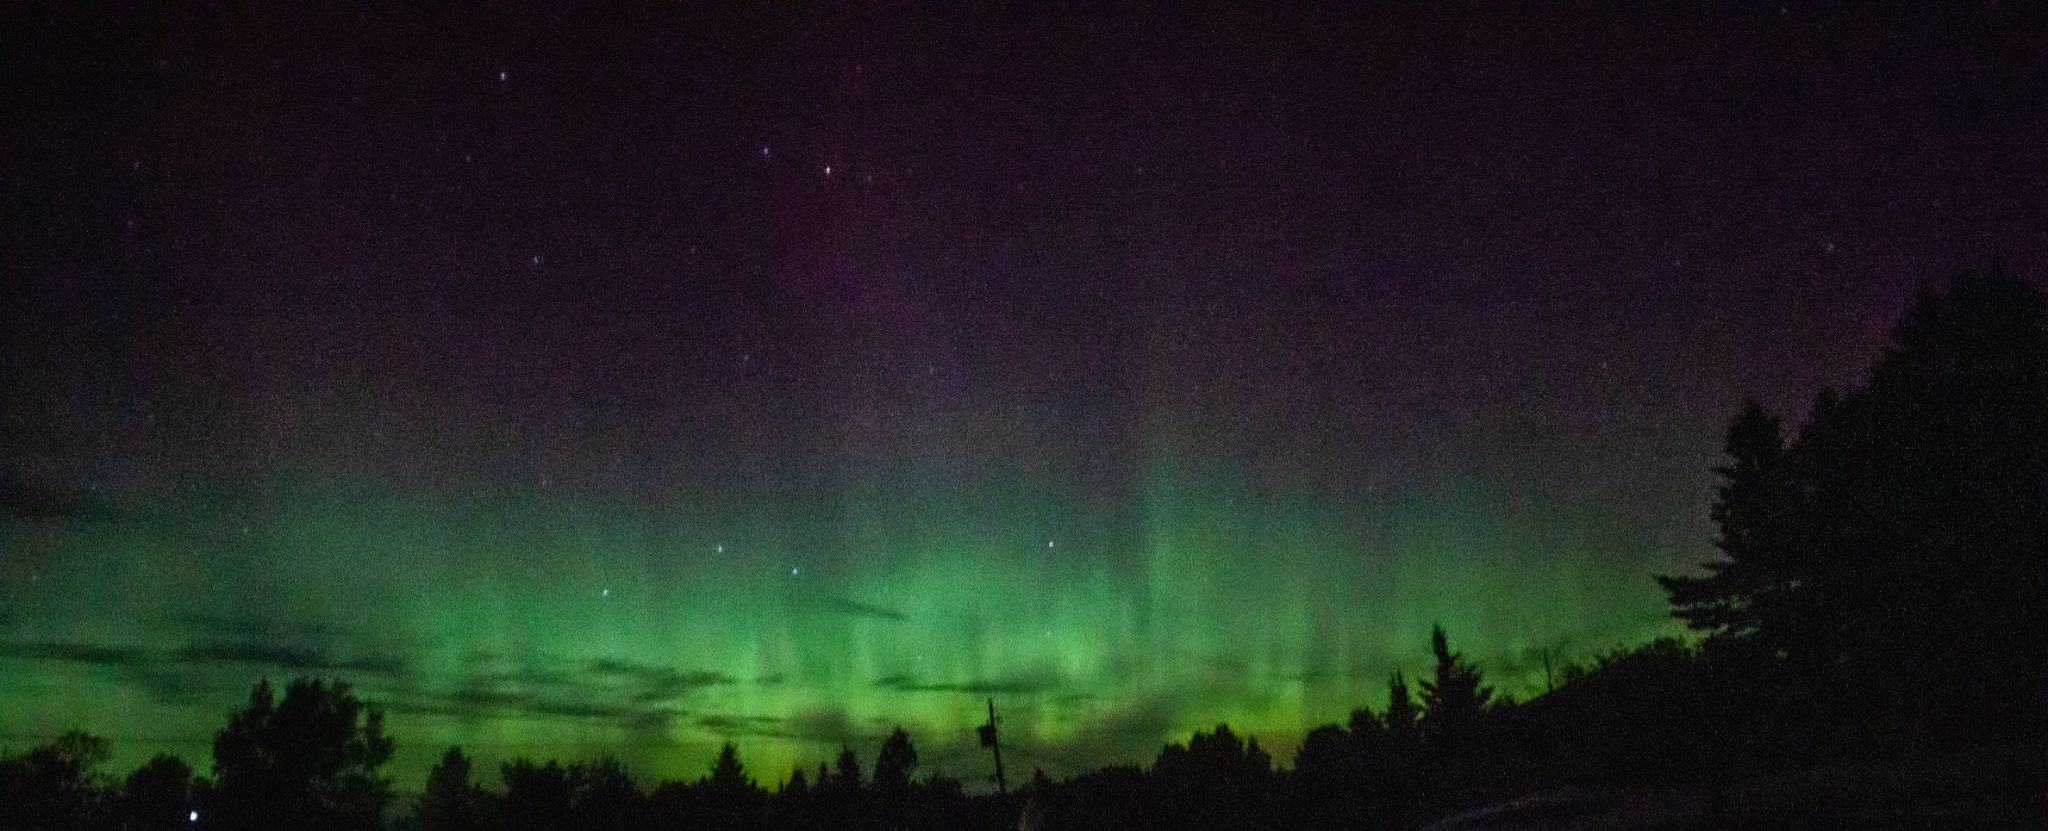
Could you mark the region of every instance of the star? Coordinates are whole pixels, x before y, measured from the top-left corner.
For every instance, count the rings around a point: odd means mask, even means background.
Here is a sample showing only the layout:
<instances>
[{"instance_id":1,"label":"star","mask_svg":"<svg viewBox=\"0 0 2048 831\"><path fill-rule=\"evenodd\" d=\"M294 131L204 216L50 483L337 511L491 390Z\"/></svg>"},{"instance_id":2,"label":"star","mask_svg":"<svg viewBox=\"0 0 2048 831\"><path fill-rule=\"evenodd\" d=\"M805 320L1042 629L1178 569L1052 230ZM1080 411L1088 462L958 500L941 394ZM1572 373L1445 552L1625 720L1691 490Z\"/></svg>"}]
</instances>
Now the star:
<instances>
[{"instance_id":1,"label":"star","mask_svg":"<svg viewBox=\"0 0 2048 831\"><path fill-rule=\"evenodd\" d=\"M600 594L600 598L609 598L611 595L611 589L607 588L601 589Z\"/></svg>"},{"instance_id":2,"label":"star","mask_svg":"<svg viewBox=\"0 0 2048 831\"><path fill-rule=\"evenodd\" d=\"M824 175L828 177L832 176L833 169L831 165L826 165L823 169Z\"/></svg>"},{"instance_id":3,"label":"star","mask_svg":"<svg viewBox=\"0 0 2048 831\"><path fill-rule=\"evenodd\" d=\"M715 546L716 553L723 554L725 551L725 545L719 544Z\"/></svg>"},{"instance_id":4,"label":"star","mask_svg":"<svg viewBox=\"0 0 2048 831\"><path fill-rule=\"evenodd\" d=\"M792 577L799 576L800 574L800 567L792 567L789 572Z\"/></svg>"},{"instance_id":5,"label":"star","mask_svg":"<svg viewBox=\"0 0 2048 831\"><path fill-rule=\"evenodd\" d=\"M498 79L502 84L508 81L509 74L505 69L499 69L497 76Z\"/></svg>"}]
</instances>

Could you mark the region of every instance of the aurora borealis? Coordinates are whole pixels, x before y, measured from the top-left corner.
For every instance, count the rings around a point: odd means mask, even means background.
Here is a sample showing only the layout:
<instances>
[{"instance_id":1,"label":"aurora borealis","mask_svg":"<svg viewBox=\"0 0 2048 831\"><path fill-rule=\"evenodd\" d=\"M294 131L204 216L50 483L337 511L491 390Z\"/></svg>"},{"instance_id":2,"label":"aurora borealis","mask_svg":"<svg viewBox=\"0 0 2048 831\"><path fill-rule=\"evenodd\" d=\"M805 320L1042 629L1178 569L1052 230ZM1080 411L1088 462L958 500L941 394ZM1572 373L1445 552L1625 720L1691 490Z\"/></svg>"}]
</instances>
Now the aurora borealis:
<instances>
[{"instance_id":1,"label":"aurora borealis","mask_svg":"<svg viewBox=\"0 0 2048 831\"><path fill-rule=\"evenodd\" d=\"M907 726L931 763L973 784L987 772L971 731L995 697L1023 771L1144 760L1165 740L1224 720L1285 753L1303 729L1381 700L1388 673L1419 668L1435 621L1508 692L1541 690L1540 649L1572 657L1672 629L1651 574L1686 568L1710 552L1706 504L1722 423L1746 394L1793 413L1820 387L1858 378L1912 289L1968 256L2039 262L2048 238L2041 146L2039 26L2002 7L1873 13L1800 7L1763 11L1386 10L1128 19L1075 11L673 12L625 18L509 10L404 16L10 11L9 102L0 445L0 745L13 749L75 726L113 738L118 767L168 748L203 766L210 733L260 676L338 674L389 712L402 789L454 742L485 760L617 752L647 777L697 775L726 738L764 779Z\"/></svg>"}]
</instances>

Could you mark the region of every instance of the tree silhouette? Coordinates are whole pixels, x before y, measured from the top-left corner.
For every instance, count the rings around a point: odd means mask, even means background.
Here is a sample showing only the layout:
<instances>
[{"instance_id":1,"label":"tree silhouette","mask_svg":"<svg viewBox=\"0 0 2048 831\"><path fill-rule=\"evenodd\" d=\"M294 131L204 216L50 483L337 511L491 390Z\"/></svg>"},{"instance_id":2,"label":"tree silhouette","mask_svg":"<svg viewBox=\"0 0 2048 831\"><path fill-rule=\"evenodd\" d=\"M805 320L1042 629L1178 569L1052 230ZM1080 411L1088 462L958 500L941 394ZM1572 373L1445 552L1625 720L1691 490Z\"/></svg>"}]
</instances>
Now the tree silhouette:
<instances>
[{"instance_id":1,"label":"tree silhouette","mask_svg":"<svg viewBox=\"0 0 2048 831\"><path fill-rule=\"evenodd\" d=\"M503 802L506 828L512 831L550 831L570 827L578 793L583 787L581 767L565 766L552 759L542 765L521 757L505 764L500 768L504 791Z\"/></svg>"},{"instance_id":2,"label":"tree silhouette","mask_svg":"<svg viewBox=\"0 0 2048 831\"><path fill-rule=\"evenodd\" d=\"M1296 752L1289 781L1289 793L1298 825L1315 828L1360 827L1364 825L1365 787L1369 784L1366 766L1366 749L1355 731L1330 723L1307 732ZM1359 709L1350 722L1355 725L1370 719L1370 713Z\"/></svg>"},{"instance_id":3,"label":"tree silhouette","mask_svg":"<svg viewBox=\"0 0 2048 831\"><path fill-rule=\"evenodd\" d=\"M1417 759L1420 774L1416 791L1419 804L1426 813L1439 813L1471 798L1484 775L1479 769L1484 755L1484 721L1493 702L1493 690L1482 682L1480 669L1450 648L1444 628L1439 624L1432 629L1431 650L1435 660L1432 674L1421 683L1422 714L1420 725L1422 752Z\"/></svg>"},{"instance_id":4,"label":"tree silhouette","mask_svg":"<svg viewBox=\"0 0 2048 831\"><path fill-rule=\"evenodd\" d=\"M253 688L248 706L234 714L214 739L214 786L207 819L210 826L232 829L290 827L321 831L378 828L392 788L378 770L390 759L394 745L384 732L381 710L358 701L346 683L303 678L290 682L281 701L275 699L267 680Z\"/></svg>"},{"instance_id":5,"label":"tree silhouette","mask_svg":"<svg viewBox=\"0 0 2048 831\"><path fill-rule=\"evenodd\" d=\"M606 754L587 762L574 765L578 785L572 797L572 813L576 828L591 831L620 831L642 827L647 821L646 797L625 766L616 757Z\"/></svg>"},{"instance_id":6,"label":"tree silhouette","mask_svg":"<svg viewBox=\"0 0 2048 831\"><path fill-rule=\"evenodd\" d=\"M837 758L832 782L836 789L843 791L856 791L862 787L863 779L859 761L850 746L843 746Z\"/></svg>"},{"instance_id":7,"label":"tree silhouette","mask_svg":"<svg viewBox=\"0 0 2048 831\"><path fill-rule=\"evenodd\" d=\"M1481 673L1476 666L1449 648L1446 632L1440 624L1432 629L1431 648L1435 663L1432 676L1422 682L1422 726L1424 735L1441 742L1454 743L1467 740L1493 700L1493 689L1482 683Z\"/></svg>"},{"instance_id":8,"label":"tree silhouette","mask_svg":"<svg viewBox=\"0 0 2048 831\"><path fill-rule=\"evenodd\" d=\"M759 827L768 805L768 796L747 772L733 743L725 742L706 773L692 786L684 786L679 783L665 783L655 794L659 812L672 823L684 827L722 829L745 829Z\"/></svg>"},{"instance_id":9,"label":"tree silhouette","mask_svg":"<svg viewBox=\"0 0 2048 831\"><path fill-rule=\"evenodd\" d=\"M1269 827L1275 815L1271 759L1254 738L1248 741L1237 736L1226 724L1219 724L1211 733L1195 732L1186 744L1169 744L1162 748L1151 772L1163 803L1158 808L1165 827L1192 827L1229 829Z\"/></svg>"},{"instance_id":10,"label":"tree silhouette","mask_svg":"<svg viewBox=\"0 0 2048 831\"><path fill-rule=\"evenodd\" d=\"M477 831L490 825L490 795L472 780L473 761L457 747L451 746L436 765L429 771L421 798L414 811L415 823L421 831Z\"/></svg>"},{"instance_id":11,"label":"tree silhouette","mask_svg":"<svg viewBox=\"0 0 2048 831\"><path fill-rule=\"evenodd\" d=\"M1366 706L1362 705L1353 709L1349 715L1345 724L1349 737L1355 740L1362 737L1383 733L1387 727L1384 722Z\"/></svg>"},{"instance_id":12,"label":"tree silhouette","mask_svg":"<svg viewBox=\"0 0 2048 831\"><path fill-rule=\"evenodd\" d=\"M104 821L106 807L98 770L110 756L106 739L73 730L44 745L12 758L0 759L0 827L48 829L58 831L94 828Z\"/></svg>"},{"instance_id":13,"label":"tree silhouette","mask_svg":"<svg viewBox=\"0 0 2048 831\"><path fill-rule=\"evenodd\" d=\"M1370 780L1383 796L1380 813L1389 825L1403 825L1420 810L1419 766L1421 762L1421 712L1401 671L1395 671L1388 680L1388 705L1380 719L1381 729L1376 737L1362 735L1358 737L1365 742L1366 764Z\"/></svg>"},{"instance_id":14,"label":"tree silhouette","mask_svg":"<svg viewBox=\"0 0 2048 831\"><path fill-rule=\"evenodd\" d=\"M1420 713L1402 673L1397 670L1389 679L1388 705L1382 720L1385 730L1392 740L1406 740L1415 736L1419 728Z\"/></svg>"},{"instance_id":15,"label":"tree silhouette","mask_svg":"<svg viewBox=\"0 0 2048 831\"><path fill-rule=\"evenodd\" d=\"M907 790L911 781L911 775L918 762L918 755L907 732L898 726L882 744L873 769L872 782L877 789L898 791Z\"/></svg>"},{"instance_id":16,"label":"tree silhouette","mask_svg":"<svg viewBox=\"0 0 2048 831\"><path fill-rule=\"evenodd\" d=\"M2048 688L2048 527L2048 301L2038 289L2002 270L1961 271L1942 292L1923 291L1893 330L1892 340L1862 388L1819 396L1805 425L1780 453L1773 449L1774 422L1758 408L1746 408L1730 428L1729 455L1715 509L1723 556L1703 574L1664 578L1675 616L1719 639L1748 643L1764 655L1783 654L1815 700L1836 712L1859 700L1880 710L1843 713L1844 724L1905 724L1921 734L1955 728L1988 738L2041 727L2035 713Z\"/></svg>"},{"instance_id":17,"label":"tree silhouette","mask_svg":"<svg viewBox=\"0 0 2048 831\"><path fill-rule=\"evenodd\" d=\"M726 741L715 759L704 782L707 787L717 790L734 792L756 790L757 786L753 779L746 773L744 766L738 758L736 745Z\"/></svg>"},{"instance_id":18,"label":"tree silhouette","mask_svg":"<svg viewBox=\"0 0 2048 831\"><path fill-rule=\"evenodd\" d=\"M816 824L813 815L814 798L818 791L813 787L804 765L800 764L794 766L788 779L778 791L769 798L770 827L811 827Z\"/></svg>"},{"instance_id":19,"label":"tree silhouette","mask_svg":"<svg viewBox=\"0 0 2048 831\"><path fill-rule=\"evenodd\" d=\"M1729 425L1725 445L1728 463L1714 469L1721 480L1710 514L1719 531L1715 543L1724 558L1704 563L1706 576L1661 576L1656 578L1669 597L1675 615L1692 627L1725 639L1767 639L1770 650L1788 649L1785 605L1798 585L1785 518L1792 510L1796 486L1790 475L1781 422L1751 399Z\"/></svg>"},{"instance_id":20,"label":"tree silhouette","mask_svg":"<svg viewBox=\"0 0 2048 831\"><path fill-rule=\"evenodd\" d=\"M1309 731L1296 751L1293 768L1296 775L1305 778L1343 781L1352 778L1352 762L1356 757L1352 736L1342 727L1332 724L1320 726Z\"/></svg>"},{"instance_id":21,"label":"tree silhouette","mask_svg":"<svg viewBox=\"0 0 2048 831\"><path fill-rule=\"evenodd\" d=\"M119 827L131 831L165 831L190 828L190 813L194 805L191 767L180 758L166 754L158 754L133 772L125 779L121 788L117 813Z\"/></svg>"}]
</instances>

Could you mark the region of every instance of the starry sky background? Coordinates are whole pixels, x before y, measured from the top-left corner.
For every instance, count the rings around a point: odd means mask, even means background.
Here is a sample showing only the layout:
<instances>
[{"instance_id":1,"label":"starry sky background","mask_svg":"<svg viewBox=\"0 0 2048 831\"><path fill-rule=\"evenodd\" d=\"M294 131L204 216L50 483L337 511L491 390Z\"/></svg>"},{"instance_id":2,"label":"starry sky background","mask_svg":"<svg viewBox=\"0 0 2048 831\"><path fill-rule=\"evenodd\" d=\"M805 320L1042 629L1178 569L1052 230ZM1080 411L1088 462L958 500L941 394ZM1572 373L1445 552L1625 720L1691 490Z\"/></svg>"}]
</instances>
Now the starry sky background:
<instances>
[{"instance_id":1,"label":"starry sky background","mask_svg":"<svg viewBox=\"0 0 2048 831\"><path fill-rule=\"evenodd\" d=\"M339 673L391 713L404 788L451 742L484 759L618 752L647 776L696 775L728 737L765 779L907 725L932 763L978 788L987 772L970 730L995 696L1024 770L1146 759L1170 737L1226 719L1285 754L1301 730L1382 698L1390 671L1420 671L1434 620L1511 692L1540 690L1539 649L1576 656L1671 629L1652 576L1710 556L1706 508L1722 425L1746 394L1795 417L1820 386L1856 382L1914 289L1984 256L2038 275L2048 249L2048 27L2021 3L1955 3L1924 11L1765 4L1714 9L1410 8L1154 13L899 6L583 12L561 3L458 11L4 12L0 233L0 746L19 749L73 726L114 737L118 767L167 749L205 765L207 739L258 677Z\"/></svg>"}]
</instances>

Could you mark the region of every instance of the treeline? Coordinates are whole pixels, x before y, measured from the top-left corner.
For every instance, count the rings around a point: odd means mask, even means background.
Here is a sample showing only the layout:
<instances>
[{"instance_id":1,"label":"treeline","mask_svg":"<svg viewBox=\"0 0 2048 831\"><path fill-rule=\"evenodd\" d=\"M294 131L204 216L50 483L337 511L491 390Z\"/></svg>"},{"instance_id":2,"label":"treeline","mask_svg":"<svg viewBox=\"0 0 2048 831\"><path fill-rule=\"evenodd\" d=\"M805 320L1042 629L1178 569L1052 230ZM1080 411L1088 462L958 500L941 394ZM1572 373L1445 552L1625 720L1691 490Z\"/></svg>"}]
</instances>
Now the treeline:
<instances>
[{"instance_id":1,"label":"treeline","mask_svg":"<svg viewBox=\"0 0 2048 831\"><path fill-rule=\"evenodd\" d=\"M1624 810L1618 795L1706 785L1709 798L1652 813L1658 827L1753 827L1799 824L1874 826L1941 819L1953 826L2026 827L2041 815L2039 746L2018 736L1973 755L1934 751L1902 755L1882 725L1860 746L1880 760L1863 768L1832 766L1849 757L1820 741L1834 730L1775 706L1746 657L1664 639L1564 668L1560 686L1525 703L1494 695L1480 668L1452 649L1441 627L1432 633L1433 668L1414 683L1396 673L1384 704L1309 731L1287 765L1224 724L1164 747L1148 766L1111 766L1057 782L1038 770L1011 795L967 795L959 781L921 771L912 736L899 728L886 739L870 768L847 747L829 764L794 769L772 789L757 780L727 743L699 779L663 781L648 789L613 756L577 761L517 759L482 772L459 747L450 747L427 775L419 799L400 805L384 767L393 741L346 684L300 678L278 700L265 682L215 739L212 775L201 777L175 756L157 756L122 779L103 775L106 741L78 733L0 762L0 829L315 829L325 831L582 831L586 829L1132 829L1394 829L1419 827L1466 809L1540 794L1571 797L1538 802L1515 817L1586 821Z\"/></svg>"},{"instance_id":2,"label":"treeline","mask_svg":"<svg viewBox=\"0 0 2048 831\"><path fill-rule=\"evenodd\" d=\"M192 827L247 829L626 829L883 828L1208 829L1486 827L1489 823L1663 827L2048 827L2048 486L2048 297L2003 270L1970 270L1915 300L1864 386L1821 393L1796 431L1755 403L1732 419L1712 513L1720 555L1691 574L1658 577L1676 616L1701 635L1695 642L1662 639L1563 668L1560 684L1524 703L1499 696L1438 627L1430 640L1435 665L1414 680L1394 674L1384 702L1310 731L1287 764L1223 725L1163 748L1149 766L1110 767L1057 782L1039 772L1013 794L966 796L958 782L919 771L911 736L894 732L866 775L850 749L813 774L799 768L771 792L754 780L729 744L700 779L642 788L618 761L512 761L488 789L460 749L449 749L414 806L394 808L391 782L379 772L392 752L380 715L341 684L302 678L277 699L265 683L215 738L210 777L164 755L119 780L102 775L106 742L77 733L0 762L0 828L69 829Z\"/></svg>"},{"instance_id":3,"label":"treeline","mask_svg":"<svg viewBox=\"0 0 2048 831\"><path fill-rule=\"evenodd\" d=\"M289 683L280 699L266 680L214 737L212 776L201 777L176 756L159 756L118 781L99 772L108 757L106 741L78 732L0 763L0 816L6 828L71 829L268 828L451 831L570 829L944 829L1042 827L1267 828L1282 820L1310 827L1401 827L1498 788L1500 772L1479 762L1499 750L1507 726L1523 706L1495 696L1478 667L1451 648L1443 629L1431 635L1436 666L1411 689L1404 675L1394 674L1383 710L1356 709L1345 724L1319 727L1305 738L1290 769L1280 768L1260 745L1223 725L1163 748L1150 767L1110 767L1057 783L1038 770L1013 794L968 797L959 781L920 771L913 737L900 728L888 736L869 769L849 747L814 772L798 766L771 791L755 780L729 742L696 781L664 781L646 790L620 761L608 756L582 761L516 759L500 766L492 789L461 748L451 746L428 774L418 801L396 810L392 781L380 772L394 751L378 710L358 699L347 684L308 677ZM1581 685L1609 670L1573 671Z\"/></svg>"}]
</instances>

